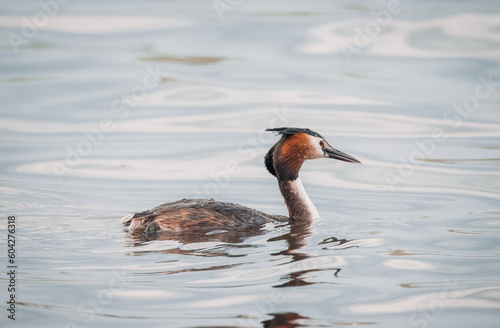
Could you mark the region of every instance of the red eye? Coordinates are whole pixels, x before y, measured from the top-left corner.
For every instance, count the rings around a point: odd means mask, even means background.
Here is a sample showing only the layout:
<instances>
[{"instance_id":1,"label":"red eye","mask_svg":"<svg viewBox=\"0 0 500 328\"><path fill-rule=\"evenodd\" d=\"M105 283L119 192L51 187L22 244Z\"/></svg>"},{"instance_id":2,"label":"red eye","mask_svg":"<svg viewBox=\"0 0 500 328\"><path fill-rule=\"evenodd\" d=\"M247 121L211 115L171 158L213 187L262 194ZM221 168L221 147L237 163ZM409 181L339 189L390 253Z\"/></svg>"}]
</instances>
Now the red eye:
<instances>
[{"instance_id":1,"label":"red eye","mask_svg":"<svg viewBox=\"0 0 500 328\"><path fill-rule=\"evenodd\" d=\"M319 144L322 148L324 145L324 144L323 140L320 140Z\"/></svg>"}]
</instances>

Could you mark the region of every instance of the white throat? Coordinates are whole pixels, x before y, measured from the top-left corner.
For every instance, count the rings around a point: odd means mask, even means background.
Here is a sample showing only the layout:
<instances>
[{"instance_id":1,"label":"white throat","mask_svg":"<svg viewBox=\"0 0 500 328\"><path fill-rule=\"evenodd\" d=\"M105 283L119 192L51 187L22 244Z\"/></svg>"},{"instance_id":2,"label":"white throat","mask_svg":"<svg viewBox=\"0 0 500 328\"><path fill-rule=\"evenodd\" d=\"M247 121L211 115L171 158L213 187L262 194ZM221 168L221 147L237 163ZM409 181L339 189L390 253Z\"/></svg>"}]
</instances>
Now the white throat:
<instances>
[{"instance_id":1,"label":"white throat","mask_svg":"<svg viewBox=\"0 0 500 328\"><path fill-rule=\"evenodd\" d=\"M316 208L308 196L299 177L295 180L289 181L284 181L280 182L280 189L284 198L289 211L290 218L296 220L307 220L311 221L319 219L319 214Z\"/></svg>"}]
</instances>

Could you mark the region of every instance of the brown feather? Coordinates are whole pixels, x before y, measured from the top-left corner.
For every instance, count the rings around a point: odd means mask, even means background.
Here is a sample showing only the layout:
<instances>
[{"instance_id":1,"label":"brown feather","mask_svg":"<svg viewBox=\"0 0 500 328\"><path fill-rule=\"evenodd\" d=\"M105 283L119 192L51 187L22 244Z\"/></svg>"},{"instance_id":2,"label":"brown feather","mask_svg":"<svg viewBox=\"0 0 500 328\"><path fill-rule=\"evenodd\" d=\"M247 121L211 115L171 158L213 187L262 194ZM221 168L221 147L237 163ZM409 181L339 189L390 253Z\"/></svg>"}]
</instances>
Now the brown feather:
<instances>
[{"instance_id":1,"label":"brown feather","mask_svg":"<svg viewBox=\"0 0 500 328\"><path fill-rule=\"evenodd\" d=\"M298 174L305 160L312 158L312 149L310 135L306 133L297 133L292 135L284 135L275 146L275 150L273 158L274 160L274 167L278 177L283 180L294 180L298 178Z\"/></svg>"},{"instance_id":2,"label":"brown feather","mask_svg":"<svg viewBox=\"0 0 500 328\"><path fill-rule=\"evenodd\" d=\"M170 231L174 232L198 229L225 230L244 229L251 226L261 225L269 222L284 221L284 217L273 215L269 215L264 213L241 205L216 201L212 199L185 199L178 201L164 204L147 211L135 214L126 224L131 227L134 232L145 232L149 234L161 231Z\"/></svg>"}]
</instances>

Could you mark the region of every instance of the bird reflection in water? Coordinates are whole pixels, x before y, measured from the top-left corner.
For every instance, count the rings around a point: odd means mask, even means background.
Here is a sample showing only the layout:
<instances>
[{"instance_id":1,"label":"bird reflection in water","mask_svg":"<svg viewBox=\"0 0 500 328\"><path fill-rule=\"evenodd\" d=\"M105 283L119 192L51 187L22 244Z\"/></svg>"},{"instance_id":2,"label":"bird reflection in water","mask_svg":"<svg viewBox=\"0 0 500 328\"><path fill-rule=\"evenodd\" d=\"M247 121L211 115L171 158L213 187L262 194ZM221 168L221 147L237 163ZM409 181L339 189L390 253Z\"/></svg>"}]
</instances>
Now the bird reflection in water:
<instances>
[{"instance_id":1,"label":"bird reflection in water","mask_svg":"<svg viewBox=\"0 0 500 328\"><path fill-rule=\"evenodd\" d=\"M300 320L307 320L311 318L305 317L300 315L296 313L277 313L275 314L270 314L274 318L262 322L263 328L288 328L303 327L308 326L300 324Z\"/></svg>"},{"instance_id":2,"label":"bird reflection in water","mask_svg":"<svg viewBox=\"0 0 500 328\"><path fill-rule=\"evenodd\" d=\"M201 247L192 249L183 249L182 246L178 247L160 250L135 250L128 254L134 256L155 252L154 253L186 255L208 257L243 257L248 254L232 254L231 250L238 249L264 247L259 245L244 243L247 238L265 234L267 230L260 227L255 227L248 229L225 231L183 231L182 233L164 232L151 235L141 234L129 234L128 246L135 247L140 247L157 240L174 241L182 245L201 243ZM301 250L308 245L308 238L315 234L311 222L297 222L291 221L286 224L275 227L283 227L287 226L288 230L285 234L269 239L268 242L286 241L286 248L281 251L270 255L277 256L286 256L290 258L290 263L294 263L290 272L281 277L279 284L272 286L276 288L304 286L317 283L305 280L311 272L319 272L327 270L333 271L333 275L337 276L342 269L337 267L325 268L317 267L313 261L305 261L302 266L301 261L308 259L314 259L316 255ZM339 245L347 243L352 240L329 237L320 242L318 246L333 243ZM188 271L219 270L234 267L234 265L220 265L202 269L192 268ZM210 243L210 247L204 248L202 243ZM169 271L165 274L181 273Z\"/></svg>"},{"instance_id":3,"label":"bird reflection in water","mask_svg":"<svg viewBox=\"0 0 500 328\"><path fill-rule=\"evenodd\" d=\"M226 231L184 231L180 233L165 232L152 235L138 234L129 234L129 247L140 247L156 240L175 241L183 245L208 242L212 243L216 242L219 245L208 249L183 249L179 248L150 251L134 251L130 255L138 255L152 252L170 254L193 255L207 257L219 256L224 257L231 257L246 256L246 254L231 254L230 249L258 247L252 244L244 244L247 238L265 234L266 230L258 227L249 229ZM303 260L313 259L317 254L311 254L304 250L308 243L308 238L316 234L311 222L291 222L274 227L288 228L287 232L280 236L269 239L268 242L286 241L286 248L281 251L270 255L277 256L285 256L290 258L290 262L295 264L290 272L280 278L281 283L272 287L276 288L295 287L311 285L318 283L307 280L312 272L331 270L336 277L342 268L336 267L325 268L316 266L314 262ZM308 327L305 323L311 318L292 312L266 313L271 319L260 322L263 328L283 328ZM203 268L190 268L166 271L163 274L168 275L189 272L220 270L230 269L236 265L228 264L211 266ZM328 244L343 245L352 240L329 237L320 242L316 247Z\"/></svg>"},{"instance_id":4,"label":"bird reflection in water","mask_svg":"<svg viewBox=\"0 0 500 328\"><path fill-rule=\"evenodd\" d=\"M207 249L183 249L179 248L167 249L153 252L168 254L193 255L207 257L213 257L217 256L228 257L237 257L246 255L235 255L225 251L232 248L254 248L259 246L243 243L247 238L265 234L266 230L259 226L255 226L247 229L224 231L196 230L192 231L172 232L164 232L147 235L142 233L132 234L129 235L128 246L135 247L139 247L147 244L152 241L158 240L169 241L175 241L183 245L198 243L221 243L218 247ZM135 251L128 254L131 255L140 255L152 251Z\"/></svg>"},{"instance_id":5,"label":"bird reflection in water","mask_svg":"<svg viewBox=\"0 0 500 328\"><path fill-rule=\"evenodd\" d=\"M286 281L276 286L272 286L276 288L305 286L314 284L317 282L311 282L306 280L305 276L312 272L318 272L328 270L333 270L336 277L341 270L341 268L321 268L315 267L314 262L307 261L303 266L300 262L309 259L314 259L316 255L305 252L298 251L307 246L307 238L315 234L311 222L292 222L290 225L290 232L280 237L280 239L285 239L287 242L288 248L274 255L285 255L291 257L291 262L297 264L294 268L297 268L280 279ZM342 240L341 242L347 242L347 240Z\"/></svg>"}]
</instances>

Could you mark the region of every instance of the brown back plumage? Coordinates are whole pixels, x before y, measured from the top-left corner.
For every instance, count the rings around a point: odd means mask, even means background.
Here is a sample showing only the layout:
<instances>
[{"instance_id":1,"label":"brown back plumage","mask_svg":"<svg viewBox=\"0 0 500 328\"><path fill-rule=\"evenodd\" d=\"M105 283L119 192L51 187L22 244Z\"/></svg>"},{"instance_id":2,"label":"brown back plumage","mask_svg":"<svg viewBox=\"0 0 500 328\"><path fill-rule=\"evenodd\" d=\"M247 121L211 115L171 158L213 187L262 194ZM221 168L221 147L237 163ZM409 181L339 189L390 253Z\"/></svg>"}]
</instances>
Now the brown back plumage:
<instances>
[{"instance_id":1,"label":"brown back plumage","mask_svg":"<svg viewBox=\"0 0 500 328\"><path fill-rule=\"evenodd\" d=\"M184 199L179 201L163 204L147 211L136 214L123 223L125 226L129 226L133 232L144 232L150 234L162 231L178 231L199 229L222 230L226 230L243 229L249 226L261 225L273 221L283 221L283 217L268 214L237 204L216 201L212 199Z\"/></svg>"}]
</instances>

